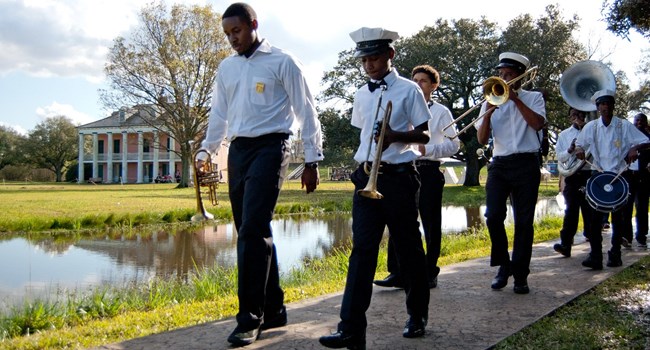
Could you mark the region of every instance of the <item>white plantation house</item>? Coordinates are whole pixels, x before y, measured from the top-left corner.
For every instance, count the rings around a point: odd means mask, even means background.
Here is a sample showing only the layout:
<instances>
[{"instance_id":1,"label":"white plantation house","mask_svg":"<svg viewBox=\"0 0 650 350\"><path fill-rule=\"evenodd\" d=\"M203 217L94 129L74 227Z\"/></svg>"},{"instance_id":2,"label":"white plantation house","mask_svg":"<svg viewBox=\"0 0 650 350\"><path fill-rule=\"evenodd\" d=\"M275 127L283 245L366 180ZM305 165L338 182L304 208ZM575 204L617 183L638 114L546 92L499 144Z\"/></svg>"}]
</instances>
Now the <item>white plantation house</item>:
<instances>
[{"instance_id":1,"label":"white plantation house","mask_svg":"<svg viewBox=\"0 0 650 350\"><path fill-rule=\"evenodd\" d=\"M131 108L124 107L113 113L109 117L77 127L79 135L78 176L78 183L90 182L99 183L151 183L160 176L174 179L176 174L182 171L181 159L178 152L180 148L175 139L168 134L154 127L145 121L144 115L148 121L157 112L155 107L150 105L139 105ZM221 168L226 166L227 149L219 152L217 162ZM91 143L91 147L84 146Z\"/></svg>"}]
</instances>

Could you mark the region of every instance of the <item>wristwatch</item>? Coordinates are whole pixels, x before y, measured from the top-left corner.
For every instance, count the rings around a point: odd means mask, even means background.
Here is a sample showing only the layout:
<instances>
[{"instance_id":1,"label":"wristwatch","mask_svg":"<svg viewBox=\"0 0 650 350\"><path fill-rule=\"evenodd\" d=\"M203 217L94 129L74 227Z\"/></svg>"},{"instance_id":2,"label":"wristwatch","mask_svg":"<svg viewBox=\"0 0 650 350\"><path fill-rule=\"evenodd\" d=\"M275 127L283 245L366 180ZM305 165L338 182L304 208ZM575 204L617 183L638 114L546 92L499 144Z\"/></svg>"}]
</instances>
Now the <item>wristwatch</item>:
<instances>
[{"instance_id":1,"label":"wristwatch","mask_svg":"<svg viewBox=\"0 0 650 350\"><path fill-rule=\"evenodd\" d=\"M318 162L307 162L304 164L305 168L316 169L318 168Z\"/></svg>"}]
</instances>

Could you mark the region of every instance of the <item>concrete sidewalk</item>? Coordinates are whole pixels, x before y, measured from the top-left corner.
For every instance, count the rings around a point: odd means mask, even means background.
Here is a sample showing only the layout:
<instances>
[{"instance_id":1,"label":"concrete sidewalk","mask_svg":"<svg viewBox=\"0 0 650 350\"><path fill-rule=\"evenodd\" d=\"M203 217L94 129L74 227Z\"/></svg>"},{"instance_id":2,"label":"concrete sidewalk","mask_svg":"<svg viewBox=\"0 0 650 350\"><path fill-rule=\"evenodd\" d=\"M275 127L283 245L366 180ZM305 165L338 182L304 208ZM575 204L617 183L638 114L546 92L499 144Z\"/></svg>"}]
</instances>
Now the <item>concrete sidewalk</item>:
<instances>
[{"instance_id":1,"label":"concrete sidewalk","mask_svg":"<svg viewBox=\"0 0 650 350\"><path fill-rule=\"evenodd\" d=\"M531 291L528 295L513 294L513 281L511 277L507 287L500 291L494 291L489 287L497 269L489 266L489 258L482 258L443 267L439 279L438 287L431 290L429 321L426 337L415 339L404 339L401 334L407 317L405 309L405 296L403 290L381 288L375 286L371 306L368 312L367 349L486 349L584 293L609 277L648 254L648 250L640 248L623 249L623 267L615 268L606 267L601 271L594 271L580 266L589 251L589 244L580 240L573 248L571 258L565 258L552 250L553 241L534 245L531 272L528 280ZM335 330L338 323L342 292L287 305L289 325L263 332L258 341L243 349L326 349L318 344L318 338ZM130 340L97 348L106 350L167 349L199 350L206 349L231 349L226 339L236 324L233 318ZM611 235L605 233L603 250L605 257Z\"/></svg>"}]
</instances>

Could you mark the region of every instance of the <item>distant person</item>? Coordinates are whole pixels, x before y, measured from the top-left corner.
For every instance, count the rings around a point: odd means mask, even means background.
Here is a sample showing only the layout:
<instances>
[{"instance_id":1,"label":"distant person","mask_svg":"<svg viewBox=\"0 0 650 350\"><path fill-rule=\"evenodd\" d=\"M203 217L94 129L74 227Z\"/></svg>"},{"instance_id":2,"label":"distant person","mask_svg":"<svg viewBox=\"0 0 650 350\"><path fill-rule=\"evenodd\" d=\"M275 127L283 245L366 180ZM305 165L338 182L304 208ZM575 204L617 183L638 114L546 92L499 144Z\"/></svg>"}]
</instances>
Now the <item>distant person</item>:
<instances>
[{"instance_id":1,"label":"distant person","mask_svg":"<svg viewBox=\"0 0 650 350\"><path fill-rule=\"evenodd\" d=\"M416 201L420 180L413 161L420 155L412 144L426 144L429 140L427 132L430 113L420 88L413 82L400 76L392 66L395 50L392 43L398 38L398 33L381 28L369 28L363 27L349 34L356 44L355 57L359 58L370 81L355 93L351 122L353 126L361 129L359 147L353 159L361 164L352 175L351 179L355 187L353 198L352 217L353 244L349 262L347 278L340 313L340 321L335 334L320 337L319 341L324 346L332 348L365 349L367 321L366 312L370 304L379 249L384 230L388 228L397 257L406 294L406 310L409 316L403 331L403 337L412 338L424 336L428 318L429 291L425 266L426 260L417 218L418 212ZM377 178L377 191L383 195L382 199L364 197L357 191L365 189L370 177L365 171L365 167L377 166L376 162L381 162L380 172ZM388 101L392 101L392 111L383 140L384 150L381 154L381 159L376 159L377 121L383 120Z\"/></svg>"},{"instance_id":2,"label":"distant person","mask_svg":"<svg viewBox=\"0 0 650 350\"><path fill-rule=\"evenodd\" d=\"M636 208L636 240L639 246L643 247L647 247L648 224L648 212L650 189L650 149L639 150L639 155L637 161L636 174L634 174L637 189L634 201ZM638 113L634 118L634 126L650 140L650 129L648 126L648 119L646 115L642 113Z\"/></svg>"},{"instance_id":3,"label":"distant person","mask_svg":"<svg viewBox=\"0 0 650 350\"><path fill-rule=\"evenodd\" d=\"M566 257L571 257L571 251L578 225L580 212L582 212L584 231L586 233L591 231L589 227L590 219L590 214L592 210L585 197L584 188L591 175L591 168L588 164L584 164L580 169L564 179L564 187L562 191L565 201L565 214L563 220L563 224L560 234L560 243L554 244L554 250ZM570 127L562 131L558 136L556 146L556 154L559 162L566 163L572 159L576 160L575 155L575 142L579 133L585 125L586 116L586 112L570 107L569 112Z\"/></svg>"},{"instance_id":4,"label":"distant person","mask_svg":"<svg viewBox=\"0 0 650 350\"><path fill-rule=\"evenodd\" d=\"M514 276L514 292L518 294L529 294L528 278L534 237L534 216L541 176L540 170L542 141L542 129L546 123L546 114L544 98L541 92L523 90L520 80L509 86L509 99L497 108L489 110L492 106L487 100L481 108L480 114L485 116L476 123L478 142L486 146L492 135L494 145L492 161L488 166L488 176L486 184L486 223L492 243L490 266L499 266L497 274L491 284L491 289L498 290L506 287L509 276ZM499 77L508 82L524 74L530 65L529 59L521 54L510 52L505 52L499 55L499 63L497 67ZM514 216L514 240L511 260L508 248L508 240L505 228L508 198L510 199Z\"/></svg>"},{"instance_id":5,"label":"distant person","mask_svg":"<svg viewBox=\"0 0 650 350\"><path fill-rule=\"evenodd\" d=\"M215 154L225 136L230 142L228 157L228 178L229 194L237 235L237 258L239 310L236 317L237 325L227 339L233 346L251 345L260 335L261 330L284 326L287 322L284 293L280 285L276 250L270 224L281 186L285 178L290 156L289 137L294 120L298 120L304 146L305 168L302 175L302 183L308 193L313 192L319 184L317 162L323 159L322 151L321 130L314 102L300 63L294 56L274 46L259 36L257 15L250 5L243 3L234 3L225 10L222 17L223 32L236 53L224 59L217 72L207 132L202 147Z\"/></svg>"},{"instance_id":6,"label":"distant person","mask_svg":"<svg viewBox=\"0 0 650 350\"><path fill-rule=\"evenodd\" d=\"M445 181L444 174L440 171L441 159L455 154L460 149L460 141L456 138L451 138L455 133L455 127L450 127L443 133L442 129L453 122L452 115L448 108L432 99L432 94L438 87L440 83L440 75L438 71L429 65L421 65L414 68L411 73L411 78L421 88L432 115L428 127L430 135L430 141L425 145L418 145L419 151L422 155L416 161L416 166L420 175L421 183L418 198L418 208L423 229L427 248L426 258L427 262L426 267L428 278L429 288L437 287L440 269L437 265L441 249L442 227L442 198ZM396 255L389 237L387 262L389 274L385 279L373 281L377 286L403 288L404 284L400 274Z\"/></svg>"},{"instance_id":7,"label":"distant person","mask_svg":"<svg viewBox=\"0 0 650 350\"><path fill-rule=\"evenodd\" d=\"M619 174L629 183L631 176L630 170L624 171L629 163L637 159L639 150L643 149L647 146L648 138L628 121L614 116L615 100L615 91L605 89L596 92L592 97L600 117L586 124L576 141L576 156L580 159L585 159L585 149L589 149L592 156L594 168ZM603 267L602 242L602 226L603 216L609 214L594 210L591 219L589 237L591 250L587 259L582 262L583 266L600 271ZM607 267L622 267L621 247L625 226L624 206L611 212L612 227L611 248L608 252Z\"/></svg>"}]
</instances>

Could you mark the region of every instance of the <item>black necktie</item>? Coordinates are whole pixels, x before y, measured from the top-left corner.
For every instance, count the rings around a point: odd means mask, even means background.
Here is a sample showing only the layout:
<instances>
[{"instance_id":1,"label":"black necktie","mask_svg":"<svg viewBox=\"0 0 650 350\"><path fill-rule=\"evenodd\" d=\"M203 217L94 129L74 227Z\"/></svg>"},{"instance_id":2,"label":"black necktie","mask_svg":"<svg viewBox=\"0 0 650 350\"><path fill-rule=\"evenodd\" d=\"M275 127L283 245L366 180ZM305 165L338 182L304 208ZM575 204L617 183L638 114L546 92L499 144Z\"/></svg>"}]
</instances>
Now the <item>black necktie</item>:
<instances>
[{"instance_id":1,"label":"black necktie","mask_svg":"<svg viewBox=\"0 0 650 350\"><path fill-rule=\"evenodd\" d=\"M375 92L373 91L383 85L386 86L387 84L383 79L382 80L378 82L368 81L368 87L370 91L371 92Z\"/></svg>"}]
</instances>

